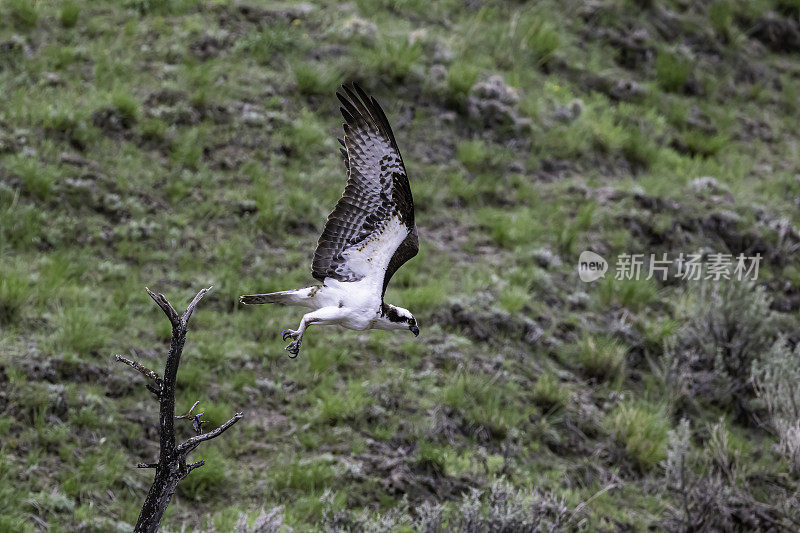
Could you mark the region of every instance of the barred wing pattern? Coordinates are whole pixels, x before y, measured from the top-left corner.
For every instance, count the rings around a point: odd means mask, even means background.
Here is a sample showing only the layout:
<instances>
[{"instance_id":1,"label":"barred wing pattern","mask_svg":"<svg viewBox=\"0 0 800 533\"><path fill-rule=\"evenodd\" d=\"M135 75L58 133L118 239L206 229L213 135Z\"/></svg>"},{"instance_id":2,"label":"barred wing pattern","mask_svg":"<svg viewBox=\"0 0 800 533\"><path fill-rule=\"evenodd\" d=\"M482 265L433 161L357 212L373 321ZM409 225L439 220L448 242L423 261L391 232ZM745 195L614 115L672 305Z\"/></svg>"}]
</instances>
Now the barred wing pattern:
<instances>
[{"instance_id":1,"label":"barred wing pattern","mask_svg":"<svg viewBox=\"0 0 800 533\"><path fill-rule=\"evenodd\" d=\"M395 271L418 253L418 238L414 218L413 200L404 165L388 120L376 100L368 96L355 83L352 87L344 86L338 96L344 121L345 140L341 141L348 174L347 185L341 198L328 218L316 249L312 265L312 276L321 281L330 278L345 282L359 281L368 278L374 280L384 293L391 277Z\"/></svg>"}]
</instances>

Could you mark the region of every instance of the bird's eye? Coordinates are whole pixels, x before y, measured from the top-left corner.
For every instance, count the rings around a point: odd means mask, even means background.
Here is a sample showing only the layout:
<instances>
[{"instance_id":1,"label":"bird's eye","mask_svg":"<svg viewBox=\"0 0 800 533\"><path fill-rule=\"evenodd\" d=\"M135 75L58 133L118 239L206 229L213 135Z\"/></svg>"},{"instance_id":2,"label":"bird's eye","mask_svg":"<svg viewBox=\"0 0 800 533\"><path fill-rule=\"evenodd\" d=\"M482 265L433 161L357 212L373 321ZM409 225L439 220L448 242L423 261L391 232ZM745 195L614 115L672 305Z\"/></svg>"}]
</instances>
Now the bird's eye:
<instances>
[{"instance_id":1,"label":"bird's eye","mask_svg":"<svg viewBox=\"0 0 800 533\"><path fill-rule=\"evenodd\" d=\"M409 325L414 326L416 325L416 322L414 318L410 318L412 319L409 319Z\"/></svg>"}]
</instances>

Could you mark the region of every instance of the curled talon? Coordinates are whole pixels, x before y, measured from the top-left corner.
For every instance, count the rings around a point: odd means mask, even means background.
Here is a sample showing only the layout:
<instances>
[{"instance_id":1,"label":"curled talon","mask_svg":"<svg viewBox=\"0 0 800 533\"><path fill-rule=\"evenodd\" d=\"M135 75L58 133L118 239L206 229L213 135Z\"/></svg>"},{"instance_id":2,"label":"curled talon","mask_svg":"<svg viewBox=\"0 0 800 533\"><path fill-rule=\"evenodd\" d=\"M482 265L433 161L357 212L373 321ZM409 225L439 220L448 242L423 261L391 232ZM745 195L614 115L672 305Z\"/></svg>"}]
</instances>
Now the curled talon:
<instances>
[{"instance_id":1,"label":"curled talon","mask_svg":"<svg viewBox=\"0 0 800 533\"><path fill-rule=\"evenodd\" d=\"M289 353L293 355L288 356L291 358L296 358L299 353L300 345L301 344L299 340L295 340L285 347L285 350L289 352Z\"/></svg>"}]
</instances>

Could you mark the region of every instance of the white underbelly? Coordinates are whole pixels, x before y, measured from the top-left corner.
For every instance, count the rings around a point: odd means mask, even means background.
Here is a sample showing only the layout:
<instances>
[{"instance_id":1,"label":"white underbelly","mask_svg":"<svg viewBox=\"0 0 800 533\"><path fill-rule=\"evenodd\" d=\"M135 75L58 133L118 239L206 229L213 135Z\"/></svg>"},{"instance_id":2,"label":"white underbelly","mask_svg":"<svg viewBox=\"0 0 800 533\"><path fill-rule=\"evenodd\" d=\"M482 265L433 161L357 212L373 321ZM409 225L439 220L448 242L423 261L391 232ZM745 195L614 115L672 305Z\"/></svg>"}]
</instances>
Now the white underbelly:
<instances>
[{"instance_id":1,"label":"white underbelly","mask_svg":"<svg viewBox=\"0 0 800 533\"><path fill-rule=\"evenodd\" d=\"M365 330L370 329L374 317L370 318L363 316L358 316L354 315L349 317L338 322L338 324L348 329L361 331Z\"/></svg>"}]
</instances>

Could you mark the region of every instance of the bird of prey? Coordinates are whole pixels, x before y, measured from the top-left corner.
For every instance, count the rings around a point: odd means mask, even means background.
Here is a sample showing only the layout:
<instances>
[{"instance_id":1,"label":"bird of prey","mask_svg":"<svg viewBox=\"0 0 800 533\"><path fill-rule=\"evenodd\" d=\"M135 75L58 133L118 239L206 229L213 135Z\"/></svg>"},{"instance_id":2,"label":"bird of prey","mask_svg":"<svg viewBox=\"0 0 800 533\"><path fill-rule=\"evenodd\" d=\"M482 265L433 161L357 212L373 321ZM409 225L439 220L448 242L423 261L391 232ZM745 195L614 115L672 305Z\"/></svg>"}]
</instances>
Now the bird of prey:
<instances>
[{"instance_id":1,"label":"bird of prey","mask_svg":"<svg viewBox=\"0 0 800 533\"><path fill-rule=\"evenodd\" d=\"M294 357L298 355L306 328L312 324L332 324L355 330L379 329L386 330L408 330L416 336L420 333L414 315L406 309L385 303L383 297L392 275L406 262L418 253L418 232L415 224L412 194L403 161L387 118L376 100L368 96L357 84L343 86L337 95L344 120L344 140L339 140L348 178L344 193L329 216L317 245L312 264L312 276L323 285L265 294L243 295L239 300L246 305L271 303L307 307L313 310L303 316L297 330L287 329L282 332L283 340L294 339L284 348Z\"/></svg>"}]
</instances>

